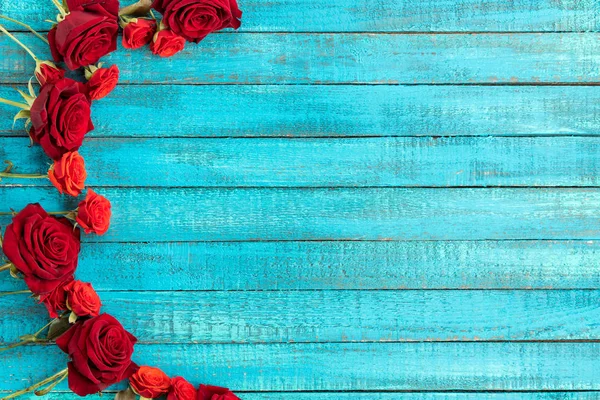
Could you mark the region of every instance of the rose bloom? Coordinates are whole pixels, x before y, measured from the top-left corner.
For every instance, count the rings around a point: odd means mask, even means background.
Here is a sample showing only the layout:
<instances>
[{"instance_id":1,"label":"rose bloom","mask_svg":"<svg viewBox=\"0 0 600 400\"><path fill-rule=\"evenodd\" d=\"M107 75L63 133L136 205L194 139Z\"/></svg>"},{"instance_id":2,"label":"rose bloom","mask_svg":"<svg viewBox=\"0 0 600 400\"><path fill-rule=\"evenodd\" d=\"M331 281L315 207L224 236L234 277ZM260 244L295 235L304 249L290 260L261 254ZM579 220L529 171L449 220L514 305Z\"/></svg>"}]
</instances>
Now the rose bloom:
<instances>
[{"instance_id":1,"label":"rose bloom","mask_svg":"<svg viewBox=\"0 0 600 400\"><path fill-rule=\"evenodd\" d=\"M152 19L134 18L129 22L122 24L123 30L122 46L128 49L137 49L149 44L152 40L157 28L156 20Z\"/></svg>"},{"instance_id":2,"label":"rose bloom","mask_svg":"<svg viewBox=\"0 0 600 400\"><path fill-rule=\"evenodd\" d=\"M66 303L67 299L67 295L65 291L65 286L69 283L73 281L73 276L70 276L63 282L58 285L55 289L48 293L39 296L39 301L45 305L49 314L50 318L57 318L58 316L57 311L65 311L68 309Z\"/></svg>"},{"instance_id":3,"label":"rose bloom","mask_svg":"<svg viewBox=\"0 0 600 400\"><path fill-rule=\"evenodd\" d=\"M95 193L93 190L89 189L85 199L79 203L76 219L77 224L83 228L86 234L95 233L102 236L109 228L111 215L111 204L109 200L102 196Z\"/></svg>"},{"instance_id":4,"label":"rose bloom","mask_svg":"<svg viewBox=\"0 0 600 400\"><path fill-rule=\"evenodd\" d=\"M196 400L197 393L195 387L190 383L182 377L176 377L171 380L171 388L167 396L167 400Z\"/></svg>"},{"instance_id":5,"label":"rose bloom","mask_svg":"<svg viewBox=\"0 0 600 400\"><path fill-rule=\"evenodd\" d=\"M80 195L85 186L85 181L87 177L87 173L85 167L84 159L80 156L78 152L74 151L74 152L65 153L59 160L55 161L53 165L48 172L48 178L61 194L66 193L72 196L76 197Z\"/></svg>"},{"instance_id":6,"label":"rose bloom","mask_svg":"<svg viewBox=\"0 0 600 400\"><path fill-rule=\"evenodd\" d=\"M158 55L165 58L170 57L184 49L185 45L185 39L182 37L167 29L162 29L155 34L153 41L150 45L150 48L153 54Z\"/></svg>"},{"instance_id":7,"label":"rose bloom","mask_svg":"<svg viewBox=\"0 0 600 400\"><path fill-rule=\"evenodd\" d=\"M216 386L204 385L200 385L198 391L196 400L241 400L232 392L226 388Z\"/></svg>"},{"instance_id":8,"label":"rose bloom","mask_svg":"<svg viewBox=\"0 0 600 400\"><path fill-rule=\"evenodd\" d=\"M100 298L90 283L86 283L78 280L75 280L65 285L64 289L67 297L67 301L66 303L67 307L79 317L85 317L90 316L94 317L98 316L101 306Z\"/></svg>"},{"instance_id":9,"label":"rose bloom","mask_svg":"<svg viewBox=\"0 0 600 400\"><path fill-rule=\"evenodd\" d=\"M152 399L157 398L167 393L171 386L171 380L164 372L159 369L146 366L141 366L136 373L131 376L130 380L130 384L135 393L143 397Z\"/></svg>"},{"instance_id":10,"label":"rose bloom","mask_svg":"<svg viewBox=\"0 0 600 400\"><path fill-rule=\"evenodd\" d=\"M163 23L173 31L187 40L198 43L200 41L212 32L226 28L230 28L238 29L241 24L240 20L242 13L239 9L236 0L154 0L153 7L163 15Z\"/></svg>"},{"instance_id":11,"label":"rose bloom","mask_svg":"<svg viewBox=\"0 0 600 400\"><path fill-rule=\"evenodd\" d=\"M68 374L69 388L79 396L85 396L99 392L116 383L128 378L137 370L137 366L131 359L137 339L123 328L121 324L113 317L107 314L102 315L86 320L78 322L57 339L56 343L61 350L69 355L71 360L68 364Z\"/></svg>"},{"instance_id":12,"label":"rose bloom","mask_svg":"<svg viewBox=\"0 0 600 400\"><path fill-rule=\"evenodd\" d=\"M66 0L69 11L65 18L49 31L48 39L54 60L58 62L64 61L68 68L72 70L97 63L100 58L116 49L117 45L119 0Z\"/></svg>"},{"instance_id":13,"label":"rose bloom","mask_svg":"<svg viewBox=\"0 0 600 400\"><path fill-rule=\"evenodd\" d=\"M98 100L108 95L117 85L119 77L119 68L115 65L113 65L109 68L99 68L94 71L86 84L90 100Z\"/></svg>"},{"instance_id":14,"label":"rose bloom","mask_svg":"<svg viewBox=\"0 0 600 400\"><path fill-rule=\"evenodd\" d=\"M48 215L44 209L38 204L30 204L15 216L6 229L2 249L8 259L18 271L23 274L25 283L34 294L39 295L51 292L65 280L73 275L77 267L80 248L80 230L76 228L65 218L58 218Z\"/></svg>"},{"instance_id":15,"label":"rose bloom","mask_svg":"<svg viewBox=\"0 0 600 400\"><path fill-rule=\"evenodd\" d=\"M54 160L59 160L66 152L78 150L82 143L85 135L94 128L91 119L90 101L87 97L87 90L83 84L67 78L63 78L53 83L47 83L41 87L40 92L30 108L32 126L30 132L33 141L40 144L47 155Z\"/></svg>"},{"instance_id":16,"label":"rose bloom","mask_svg":"<svg viewBox=\"0 0 600 400\"><path fill-rule=\"evenodd\" d=\"M53 83L59 80L64 78L66 72L62 69L57 67L55 64L48 61L36 61L36 65L35 74L36 78L41 85L48 83Z\"/></svg>"}]
</instances>

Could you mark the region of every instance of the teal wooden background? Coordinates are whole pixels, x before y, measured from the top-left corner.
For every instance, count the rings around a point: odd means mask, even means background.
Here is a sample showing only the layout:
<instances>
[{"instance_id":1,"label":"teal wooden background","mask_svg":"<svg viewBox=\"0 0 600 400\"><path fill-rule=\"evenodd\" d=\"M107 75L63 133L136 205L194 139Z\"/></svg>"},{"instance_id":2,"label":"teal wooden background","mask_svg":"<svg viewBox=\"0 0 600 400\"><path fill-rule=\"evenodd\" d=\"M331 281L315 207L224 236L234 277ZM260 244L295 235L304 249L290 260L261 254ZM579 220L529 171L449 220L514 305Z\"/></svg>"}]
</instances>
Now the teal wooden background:
<instances>
[{"instance_id":1,"label":"teal wooden background","mask_svg":"<svg viewBox=\"0 0 600 400\"><path fill-rule=\"evenodd\" d=\"M85 237L78 277L95 283L108 310L140 338L136 359L193 380L232 387L243 399L288 400L437 400L596 399L600 397L600 90L600 3L592 0L240 0L245 23L240 31L215 34L170 60L155 58L147 51L119 51L106 59L122 68L122 83L111 96L93 106L95 129L82 149L90 174L89 183L114 203L114 225L105 237ZM0 355L0 392L15 390L57 371L66 358L56 347L36 345ZM38 148L28 148L22 129L12 129L12 109L0 106L0 159L12 159L22 172L45 171L48 161ZM24 298L0 298L0 342L6 343L45 324L45 309ZM75 207L76 201L60 196L45 182L3 181L0 187L1 208L19 208L34 200L53 210ZM23 51L0 36L0 97L16 98L13 87L25 84L34 65ZM49 28L43 20L55 14L50 1L0 0L0 12L29 22L42 31ZM49 54L32 35L21 31L17 35L41 54ZM21 288L5 276L0 282L1 292ZM63 386L47 399L74 399Z\"/></svg>"}]
</instances>

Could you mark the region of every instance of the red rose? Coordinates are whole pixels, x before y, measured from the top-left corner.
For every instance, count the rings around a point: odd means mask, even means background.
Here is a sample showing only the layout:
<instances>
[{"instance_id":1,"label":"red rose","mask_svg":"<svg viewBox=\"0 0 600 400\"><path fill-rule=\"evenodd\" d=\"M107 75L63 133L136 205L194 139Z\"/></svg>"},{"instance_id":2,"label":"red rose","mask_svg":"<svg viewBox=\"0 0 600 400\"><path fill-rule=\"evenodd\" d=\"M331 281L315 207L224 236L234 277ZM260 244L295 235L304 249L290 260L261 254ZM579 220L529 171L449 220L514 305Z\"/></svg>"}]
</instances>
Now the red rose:
<instances>
[{"instance_id":1,"label":"red rose","mask_svg":"<svg viewBox=\"0 0 600 400\"><path fill-rule=\"evenodd\" d=\"M35 74L36 78L41 85L48 83L53 83L59 80L64 78L65 72L63 69L59 68L54 64L48 61L36 61L36 65Z\"/></svg>"},{"instance_id":2,"label":"red rose","mask_svg":"<svg viewBox=\"0 0 600 400\"><path fill-rule=\"evenodd\" d=\"M152 399L157 398L167 393L171 386L171 380L164 372L159 369L146 366L141 366L136 373L131 376L130 380L130 384L135 393L143 397Z\"/></svg>"},{"instance_id":3,"label":"red rose","mask_svg":"<svg viewBox=\"0 0 600 400\"><path fill-rule=\"evenodd\" d=\"M100 298L90 283L86 283L78 280L75 280L65 285L64 289L67 296L67 307L79 317L85 317L90 316L94 317L98 316L101 306Z\"/></svg>"},{"instance_id":4,"label":"red rose","mask_svg":"<svg viewBox=\"0 0 600 400\"><path fill-rule=\"evenodd\" d=\"M60 283L55 289L48 293L39 296L39 301L45 305L51 318L57 318L58 316L57 311L65 311L68 309L66 303L67 299L67 295L65 291L65 285L73 281L74 278L72 276L67 278L64 282Z\"/></svg>"},{"instance_id":5,"label":"red rose","mask_svg":"<svg viewBox=\"0 0 600 400\"><path fill-rule=\"evenodd\" d=\"M102 98L109 94L117 85L119 77L119 68L115 65L113 65L109 68L97 68L92 72L86 85L88 90L88 95L91 100L97 100ZM86 75L87 77L87 70Z\"/></svg>"},{"instance_id":6,"label":"red rose","mask_svg":"<svg viewBox=\"0 0 600 400\"><path fill-rule=\"evenodd\" d=\"M87 90L83 84L70 79L65 78L52 83L48 83L42 86L39 94L30 108L32 127L30 133L33 141L40 144L47 155L54 160L58 160L67 152L77 150L81 145L86 134L94 128L91 119L90 102L87 96Z\"/></svg>"},{"instance_id":7,"label":"red rose","mask_svg":"<svg viewBox=\"0 0 600 400\"><path fill-rule=\"evenodd\" d=\"M241 400L232 392L226 388L216 386L204 385L200 385L197 396L196 400Z\"/></svg>"},{"instance_id":8,"label":"red rose","mask_svg":"<svg viewBox=\"0 0 600 400\"><path fill-rule=\"evenodd\" d=\"M149 44L152 40L157 28L156 20L152 19L134 18L128 22L121 25L123 28L122 46L128 49L137 49Z\"/></svg>"},{"instance_id":9,"label":"red rose","mask_svg":"<svg viewBox=\"0 0 600 400\"><path fill-rule=\"evenodd\" d=\"M74 228L71 222L65 218L58 218L48 215L39 204L30 204L13 217L12 223L7 226L2 249L5 255L18 271L22 273L26 284L33 293L39 295L48 293L52 291L69 277L73 275L77 267L80 244L80 230Z\"/></svg>"},{"instance_id":10,"label":"red rose","mask_svg":"<svg viewBox=\"0 0 600 400\"><path fill-rule=\"evenodd\" d=\"M185 379L181 377L176 377L171 380L171 388L167 396L167 400L196 400L197 393L195 387Z\"/></svg>"},{"instance_id":11,"label":"red rose","mask_svg":"<svg viewBox=\"0 0 600 400\"><path fill-rule=\"evenodd\" d=\"M137 366L131 359L137 339L123 328L121 324L113 317L106 313L94 318L78 322L57 339L56 343L61 350L69 355L71 360L68 364L68 374L69 388L80 397L96 393L112 385L130 377L136 371Z\"/></svg>"},{"instance_id":12,"label":"red rose","mask_svg":"<svg viewBox=\"0 0 600 400\"><path fill-rule=\"evenodd\" d=\"M72 196L76 197L80 195L85 186L85 182L87 175L84 160L77 151L71 152L65 153L59 160L55 161L53 165L48 172L48 176L50 181L58 190L61 194L66 193Z\"/></svg>"},{"instance_id":13,"label":"red rose","mask_svg":"<svg viewBox=\"0 0 600 400\"><path fill-rule=\"evenodd\" d=\"M155 0L152 7L163 14L163 23L169 28L179 35L190 41L198 43L200 41L210 33L219 30L230 27L235 29L239 28L241 24L240 20L242 13L239 9L236 0Z\"/></svg>"},{"instance_id":14,"label":"red rose","mask_svg":"<svg viewBox=\"0 0 600 400\"><path fill-rule=\"evenodd\" d=\"M68 68L72 70L81 67L97 63L100 58L116 49L118 27L118 12L119 4L118 0L67 0L69 11L65 18L49 31L48 38L52 54L55 61L64 61Z\"/></svg>"},{"instance_id":15,"label":"red rose","mask_svg":"<svg viewBox=\"0 0 600 400\"><path fill-rule=\"evenodd\" d=\"M86 196L85 200L79 203L76 221L84 230L86 234L95 233L98 235L103 235L109 229L111 214L111 204L109 200L102 196L95 193L93 190L89 189Z\"/></svg>"},{"instance_id":16,"label":"red rose","mask_svg":"<svg viewBox=\"0 0 600 400\"><path fill-rule=\"evenodd\" d=\"M150 48L153 54L158 55L161 57L170 57L184 49L185 45L185 39L182 37L167 29L162 29L154 35L153 41L150 45Z\"/></svg>"}]
</instances>

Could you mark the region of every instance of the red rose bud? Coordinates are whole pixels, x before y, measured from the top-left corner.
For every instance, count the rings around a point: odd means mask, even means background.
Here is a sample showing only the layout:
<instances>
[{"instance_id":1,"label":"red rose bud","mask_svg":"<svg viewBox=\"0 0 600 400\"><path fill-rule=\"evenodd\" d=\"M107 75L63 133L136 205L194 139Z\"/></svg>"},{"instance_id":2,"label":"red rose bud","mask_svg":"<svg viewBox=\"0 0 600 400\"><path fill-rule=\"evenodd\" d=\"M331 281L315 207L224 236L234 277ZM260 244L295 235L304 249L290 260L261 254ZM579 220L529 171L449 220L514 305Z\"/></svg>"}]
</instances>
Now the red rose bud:
<instances>
[{"instance_id":1,"label":"red rose bud","mask_svg":"<svg viewBox=\"0 0 600 400\"><path fill-rule=\"evenodd\" d=\"M130 385L134 392L142 397L152 399L157 398L165 394L167 394L171 386L171 380L164 372L159 369L146 366L141 366L136 373L133 374L130 378Z\"/></svg>"},{"instance_id":2,"label":"red rose bud","mask_svg":"<svg viewBox=\"0 0 600 400\"><path fill-rule=\"evenodd\" d=\"M113 317L106 313L94 318L78 322L57 339L56 343L61 350L69 355L71 360L68 364L68 376L69 388L79 396L84 396L97 393L112 385L130 377L136 371L137 366L131 359L137 339L123 328L121 324Z\"/></svg>"},{"instance_id":3,"label":"red rose bud","mask_svg":"<svg viewBox=\"0 0 600 400\"><path fill-rule=\"evenodd\" d=\"M56 62L64 61L68 68L73 70L83 66L96 64L100 58L116 49L118 29L118 12L119 4L118 0L67 0L69 11L59 23L48 32L48 39L53 57Z\"/></svg>"},{"instance_id":4,"label":"red rose bud","mask_svg":"<svg viewBox=\"0 0 600 400\"><path fill-rule=\"evenodd\" d=\"M53 165L48 172L48 177L51 182L58 190L61 194L65 193L75 197L80 195L85 186L85 181L87 177L84 160L79 154L80 153L76 152L69 152L64 154L59 160L55 161Z\"/></svg>"},{"instance_id":5,"label":"red rose bud","mask_svg":"<svg viewBox=\"0 0 600 400\"><path fill-rule=\"evenodd\" d=\"M161 57L170 57L184 49L185 45L185 39L182 37L167 29L160 29L154 36L153 41L150 45L150 48L153 54L158 55Z\"/></svg>"},{"instance_id":6,"label":"red rose bud","mask_svg":"<svg viewBox=\"0 0 600 400\"><path fill-rule=\"evenodd\" d=\"M197 395L196 400L241 400L232 392L226 388L216 386L204 385L200 385Z\"/></svg>"},{"instance_id":7,"label":"red rose bud","mask_svg":"<svg viewBox=\"0 0 600 400\"><path fill-rule=\"evenodd\" d=\"M64 78L52 83L47 83L41 87L39 95L34 100L30 110L32 127L30 131L31 138L35 143L39 143L47 155L54 160L59 160L65 153L77 150L81 145L85 135L94 128L91 119L90 103L85 85L68 78Z\"/></svg>"},{"instance_id":8,"label":"red rose bud","mask_svg":"<svg viewBox=\"0 0 600 400\"><path fill-rule=\"evenodd\" d=\"M43 295L51 292L73 275L77 267L80 245L80 229L74 229L72 224L67 218L59 218L48 215L39 204L30 204L15 216L6 229L2 249L7 258L19 272L23 274L24 280L30 291L37 295Z\"/></svg>"},{"instance_id":9,"label":"red rose bud","mask_svg":"<svg viewBox=\"0 0 600 400\"><path fill-rule=\"evenodd\" d=\"M195 387L185 379L181 377L176 377L171 380L171 388L167 396L167 400L196 400L197 393Z\"/></svg>"},{"instance_id":10,"label":"red rose bud","mask_svg":"<svg viewBox=\"0 0 600 400\"><path fill-rule=\"evenodd\" d=\"M128 19L122 18L121 26L123 30L122 46L128 49L137 49L151 43L157 28L157 22L153 19L138 18Z\"/></svg>"},{"instance_id":11,"label":"red rose bud","mask_svg":"<svg viewBox=\"0 0 600 400\"><path fill-rule=\"evenodd\" d=\"M64 78L65 72L63 69L59 68L53 63L49 61L37 61L36 64L35 74L36 78L41 85L48 83L53 83L59 80Z\"/></svg>"},{"instance_id":12,"label":"red rose bud","mask_svg":"<svg viewBox=\"0 0 600 400\"><path fill-rule=\"evenodd\" d=\"M90 100L98 100L108 95L117 85L119 77L119 68L115 65L113 65L109 68L98 68L94 66L86 67L85 74L88 81L86 85Z\"/></svg>"},{"instance_id":13,"label":"red rose bud","mask_svg":"<svg viewBox=\"0 0 600 400\"><path fill-rule=\"evenodd\" d=\"M51 318L57 318L58 316L57 311L67 311L67 294L65 291L65 285L73 281L74 277L70 276L65 281L60 284L52 291L48 293L39 296L39 301L45 305Z\"/></svg>"},{"instance_id":14,"label":"red rose bud","mask_svg":"<svg viewBox=\"0 0 600 400\"><path fill-rule=\"evenodd\" d=\"M67 302L66 304L69 309L79 317L89 317L87 316L95 317L99 315L101 304L100 298L90 283L86 283L76 280L69 283L64 287L67 297Z\"/></svg>"},{"instance_id":15,"label":"red rose bud","mask_svg":"<svg viewBox=\"0 0 600 400\"><path fill-rule=\"evenodd\" d=\"M103 235L109 229L111 216L111 204L109 200L102 196L95 193L93 190L89 189L86 196L85 200L79 203L76 219L77 224L83 228L86 234L95 233L98 235Z\"/></svg>"},{"instance_id":16,"label":"red rose bud","mask_svg":"<svg viewBox=\"0 0 600 400\"><path fill-rule=\"evenodd\" d=\"M242 13L239 9L236 0L154 0L153 7L163 15L163 23L174 32L189 41L197 43L212 32L226 28L231 28L238 29L241 24L240 20Z\"/></svg>"}]
</instances>

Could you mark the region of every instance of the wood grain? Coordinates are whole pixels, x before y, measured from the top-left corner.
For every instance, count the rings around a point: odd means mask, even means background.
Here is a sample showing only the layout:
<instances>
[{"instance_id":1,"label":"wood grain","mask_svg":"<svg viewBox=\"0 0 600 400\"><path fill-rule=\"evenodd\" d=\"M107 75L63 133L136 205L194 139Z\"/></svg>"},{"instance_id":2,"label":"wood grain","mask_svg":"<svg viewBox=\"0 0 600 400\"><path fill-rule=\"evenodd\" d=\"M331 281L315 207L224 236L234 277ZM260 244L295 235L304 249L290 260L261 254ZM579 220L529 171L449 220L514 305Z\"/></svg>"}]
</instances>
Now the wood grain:
<instances>
[{"instance_id":1,"label":"wood grain","mask_svg":"<svg viewBox=\"0 0 600 400\"><path fill-rule=\"evenodd\" d=\"M206 343L295 343L366 342L519 341L600 340L600 308L596 307L600 300L600 291L579 290L528 290L506 291L468 290L352 291L334 291L172 292L133 291L121 292L101 292L103 311L113 315L143 343L173 344ZM25 295L0 297L0 305L5 311L0 318L0 342L5 344L17 341L19 336L35 332L48 322L47 310Z\"/></svg>"},{"instance_id":2,"label":"wood grain","mask_svg":"<svg viewBox=\"0 0 600 400\"><path fill-rule=\"evenodd\" d=\"M458 137L454 138L373 138L351 139L238 139L104 139L92 138L86 141L80 152L85 158L88 172L87 184L93 187L109 186L154 187L385 187L544 186L598 186L600 182L600 142L595 138L588 137L532 138L527 137L509 138ZM13 171L17 173L46 172L48 160L38 145L28 151L29 139L5 138L0 153L0 160L12 160L16 166ZM49 180L4 179L2 185L52 186Z\"/></svg>"},{"instance_id":3,"label":"wood grain","mask_svg":"<svg viewBox=\"0 0 600 400\"><path fill-rule=\"evenodd\" d=\"M88 137L241 137L408 136L448 136L581 135L598 136L600 123L600 92L594 87L549 87L415 86L259 86L252 85L214 86L158 86L120 86L107 97L93 104L93 118L96 128ZM0 104L0 136L27 136L20 123L13 127L14 108ZM0 86L0 96L19 101L19 96L12 87ZM114 109L123 110L115 114Z\"/></svg>"},{"instance_id":4,"label":"wood grain","mask_svg":"<svg viewBox=\"0 0 600 400\"><path fill-rule=\"evenodd\" d=\"M600 366L600 343L410 343L348 344L330 343L326 344L298 344L206 345L202 344L174 345L136 345L136 360L143 365L148 364L160 367L169 375L182 375L191 381L227 386L234 390L247 391L360 391L411 390L499 391L538 390L551 391L600 390L596 372ZM20 389L60 370L66 361L66 355L54 346L33 346L0 355L3 370L8 372L0 376L0 386L5 390ZM34 360L45 360L34 366ZM67 385L61 384L60 389L64 390Z\"/></svg>"},{"instance_id":5,"label":"wood grain","mask_svg":"<svg viewBox=\"0 0 600 400\"><path fill-rule=\"evenodd\" d=\"M437 1L433 0L410 1L406 0L367 1L361 0L332 0L317 4L311 0L277 0L266 2L259 0L240 0L239 4L244 13L241 31L255 32L274 31L292 31L296 32L315 31L373 31L396 32L446 31L591 31L599 28L597 3L592 0L565 0L561 1L543 0L534 1L522 0L513 1L493 0L482 2L478 0ZM0 0L0 8L5 14L27 21L38 29L46 30L50 27L44 20L55 16L56 10L49 1L34 4L7 0Z\"/></svg>"},{"instance_id":6,"label":"wood grain","mask_svg":"<svg viewBox=\"0 0 600 400\"><path fill-rule=\"evenodd\" d=\"M102 59L107 64L117 64L121 72L120 83L187 84L414 84L497 84L554 83L591 84L600 82L600 33L512 34L332 34L242 34L209 36L198 46L190 45L175 57L164 59L153 56L149 49L129 51L121 50ZM0 39L0 53L5 56L0 65L0 74L4 83L27 83L34 69L34 62L26 53L3 35ZM40 59L50 57L47 45L32 35L23 33L18 35L32 47Z\"/></svg>"},{"instance_id":7,"label":"wood grain","mask_svg":"<svg viewBox=\"0 0 600 400\"><path fill-rule=\"evenodd\" d=\"M430 241L392 242L388 241L368 242L290 242L168 243L90 243L86 241L81 251L77 278L90 282L99 290L167 291L174 290L266 290L447 289L600 289L600 241L490 241L440 242ZM23 282L1 276L0 291L23 290Z\"/></svg>"},{"instance_id":8,"label":"wood grain","mask_svg":"<svg viewBox=\"0 0 600 400\"><path fill-rule=\"evenodd\" d=\"M233 241L290 240L410 240L581 239L592 240L600 237L600 189L405 189L391 188L333 189L191 189L105 188L99 192L106 195L113 204L113 215L111 228L105 236L89 235L85 241L114 241L135 242L158 241ZM29 203L38 201L50 212L76 209L77 199L58 197L54 188L40 188L0 187L0 195L6 208L22 209ZM0 218L0 224L7 224L11 218L4 216Z\"/></svg>"}]
</instances>

